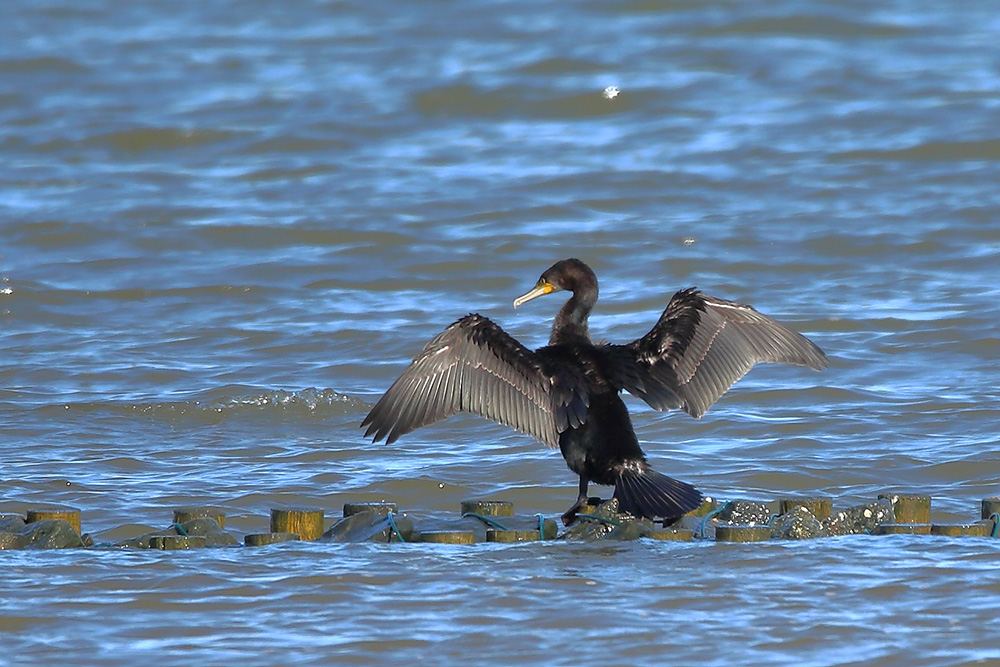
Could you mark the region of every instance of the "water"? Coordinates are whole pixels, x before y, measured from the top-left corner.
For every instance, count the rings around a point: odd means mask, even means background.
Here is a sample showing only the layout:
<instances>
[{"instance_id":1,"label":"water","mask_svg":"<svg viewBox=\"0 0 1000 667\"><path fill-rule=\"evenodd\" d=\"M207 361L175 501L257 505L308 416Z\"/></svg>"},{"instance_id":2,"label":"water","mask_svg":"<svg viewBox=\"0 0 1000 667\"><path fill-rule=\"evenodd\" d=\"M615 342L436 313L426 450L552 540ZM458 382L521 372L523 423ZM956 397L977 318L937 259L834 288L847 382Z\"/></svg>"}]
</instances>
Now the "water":
<instances>
[{"instance_id":1,"label":"water","mask_svg":"<svg viewBox=\"0 0 1000 667\"><path fill-rule=\"evenodd\" d=\"M600 337L626 342L646 332L675 289L689 285L754 305L811 336L832 358L828 371L758 367L701 420L654 412L628 398L638 434L657 468L722 498L828 493L843 508L888 489L932 494L937 520L977 518L979 499L998 493L997 388L1000 263L997 15L993 3L576 3L358 3L344 2L152 4L9 2L0 28L0 512L60 503L83 509L84 529L109 542L167 524L173 507L204 503L224 508L234 533L262 532L271 505L302 502L337 513L342 502L391 499L419 517L453 515L464 497L504 497L525 513L560 514L575 496L575 481L559 456L506 429L466 416L411 434L389 447L367 443L356 425L426 340L466 312L482 312L530 346L543 344L559 300L542 299L514 312L510 305L556 258L579 256L596 268L603 291L591 328ZM999 542L979 539L854 536L799 544L735 545L654 543L453 547L301 544L195 553L3 552L0 617L5 663L172 664L605 664L944 665L1000 662L990 627L1000 612ZM612 101L600 95L611 84L623 91Z\"/></svg>"}]
</instances>

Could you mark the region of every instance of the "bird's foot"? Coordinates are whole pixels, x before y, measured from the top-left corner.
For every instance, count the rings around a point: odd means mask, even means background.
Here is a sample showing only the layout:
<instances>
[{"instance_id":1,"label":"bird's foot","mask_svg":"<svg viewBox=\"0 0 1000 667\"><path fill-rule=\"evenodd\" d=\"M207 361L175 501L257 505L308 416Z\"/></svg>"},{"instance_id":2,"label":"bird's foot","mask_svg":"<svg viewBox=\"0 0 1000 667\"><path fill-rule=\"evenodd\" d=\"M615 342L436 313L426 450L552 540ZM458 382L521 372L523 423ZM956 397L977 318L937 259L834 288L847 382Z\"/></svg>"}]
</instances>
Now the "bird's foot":
<instances>
[{"instance_id":1,"label":"bird's foot","mask_svg":"<svg viewBox=\"0 0 1000 667\"><path fill-rule=\"evenodd\" d=\"M576 522L577 518L577 514L580 508L579 505L574 505L561 516L562 523L567 527L571 525Z\"/></svg>"},{"instance_id":2,"label":"bird's foot","mask_svg":"<svg viewBox=\"0 0 1000 667\"><path fill-rule=\"evenodd\" d=\"M582 510L589 507L597 507L604 501L599 497L591 497L581 496L572 507L564 513L561 517L564 526L569 526L576 522L578 513Z\"/></svg>"}]
</instances>

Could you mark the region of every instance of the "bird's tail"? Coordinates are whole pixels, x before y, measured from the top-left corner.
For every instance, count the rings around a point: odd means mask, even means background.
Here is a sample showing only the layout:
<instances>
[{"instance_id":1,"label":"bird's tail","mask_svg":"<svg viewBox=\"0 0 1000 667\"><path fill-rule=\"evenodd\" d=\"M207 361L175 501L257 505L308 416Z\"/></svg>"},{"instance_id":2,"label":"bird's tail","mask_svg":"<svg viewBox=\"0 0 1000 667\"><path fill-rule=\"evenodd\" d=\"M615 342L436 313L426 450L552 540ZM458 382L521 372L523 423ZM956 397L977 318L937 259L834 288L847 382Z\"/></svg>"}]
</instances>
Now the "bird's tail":
<instances>
[{"instance_id":1,"label":"bird's tail","mask_svg":"<svg viewBox=\"0 0 1000 667\"><path fill-rule=\"evenodd\" d=\"M620 511L643 517L667 520L675 519L700 506L703 495L693 486L656 472L645 465L623 467L615 488L614 497L618 499Z\"/></svg>"}]
</instances>

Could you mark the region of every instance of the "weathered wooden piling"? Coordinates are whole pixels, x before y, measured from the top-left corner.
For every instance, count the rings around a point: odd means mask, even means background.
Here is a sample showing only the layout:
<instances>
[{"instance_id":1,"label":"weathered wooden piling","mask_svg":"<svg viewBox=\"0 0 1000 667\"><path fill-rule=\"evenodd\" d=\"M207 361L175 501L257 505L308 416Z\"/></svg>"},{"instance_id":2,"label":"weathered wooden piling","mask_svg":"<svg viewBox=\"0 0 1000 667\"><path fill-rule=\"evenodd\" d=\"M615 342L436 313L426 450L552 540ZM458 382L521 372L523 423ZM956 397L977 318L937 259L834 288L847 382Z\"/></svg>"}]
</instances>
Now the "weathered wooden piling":
<instances>
[{"instance_id":1,"label":"weathered wooden piling","mask_svg":"<svg viewBox=\"0 0 1000 667\"><path fill-rule=\"evenodd\" d=\"M514 517L514 508L512 503L508 501L496 500L463 500L460 505L460 509L463 516L467 514L476 514L489 517Z\"/></svg>"},{"instance_id":2,"label":"weathered wooden piling","mask_svg":"<svg viewBox=\"0 0 1000 667\"><path fill-rule=\"evenodd\" d=\"M511 501L475 499L461 501L462 520L444 520L427 527L437 529L417 533L410 518L398 514L397 504L387 501L344 503L344 518L325 536L323 508L299 506L271 508L271 532L245 535L242 542L249 547L295 540L355 541L418 541L441 544L473 544L480 541L510 543L556 539L651 539L682 542L705 536L718 542L759 542L781 538L797 539L849 534L995 537L1000 531L1000 495L981 499L980 520L931 524L931 496L885 492L878 495L879 500L832 514L832 498L825 496L783 497L772 502L732 501L724 504L711 497L670 527L658 528L656 523L617 513L617 500L580 508L581 523L560 534L558 521L541 516L517 516ZM174 508L173 527L127 540L115 546L177 550L238 544L234 536L224 532L227 516L220 508L200 506ZM25 528L39 533L57 528L66 536L79 537L83 546L93 546L93 539L81 532L81 511L77 508L50 506L30 509L24 514L0 515L0 548L26 548ZM802 514L812 530L783 531L782 520L797 519ZM353 527L331 534L346 523L359 518L360 532ZM711 535L704 534L710 520Z\"/></svg>"},{"instance_id":3,"label":"weathered wooden piling","mask_svg":"<svg viewBox=\"0 0 1000 667\"><path fill-rule=\"evenodd\" d=\"M687 517L703 517L716 510L719 505L717 499L710 497L705 497L700 506L684 515Z\"/></svg>"},{"instance_id":4,"label":"weathered wooden piling","mask_svg":"<svg viewBox=\"0 0 1000 667\"><path fill-rule=\"evenodd\" d=\"M894 523L892 524L882 524L875 527L871 534L878 535L914 534L921 535L926 535L931 533L931 525L927 523Z\"/></svg>"},{"instance_id":5,"label":"weathered wooden piling","mask_svg":"<svg viewBox=\"0 0 1000 667\"><path fill-rule=\"evenodd\" d=\"M312 507L289 507L287 508L271 508L270 529L272 533L280 533L285 532L298 534L303 541L311 541L320 537L324 531L324 509Z\"/></svg>"},{"instance_id":6,"label":"weathered wooden piling","mask_svg":"<svg viewBox=\"0 0 1000 667\"><path fill-rule=\"evenodd\" d=\"M771 539L772 532L770 527L765 525L739 525L721 524L716 527L716 542L755 542L766 541Z\"/></svg>"},{"instance_id":7,"label":"weathered wooden piling","mask_svg":"<svg viewBox=\"0 0 1000 667\"><path fill-rule=\"evenodd\" d=\"M541 538L539 530L500 530L488 529L486 532L486 542L511 543L533 541L537 541Z\"/></svg>"},{"instance_id":8,"label":"weathered wooden piling","mask_svg":"<svg viewBox=\"0 0 1000 667\"><path fill-rule=\"evenodd\" d=\"M220 509L211 507L186 507L174 509L173 522L176 524L182 524L188 521L199 518L209 518L214 520L219 524L220 528L225 529L225 519L226 515L224 511Z\"/></svg>"},{"instance_id":9,"label":"weathered wooden piling","mask_svg":"<svg viewBox=\"0 0 1000 667\"><path fill-rule=\"evenodd\" d=\"M972 523L956 524L932 524L929 534L948 536L965 536L988 537L991 533L993 526L992 521L981 521Z\"/></svg>"},{"instance_id":10,"label":"weathered wooden piling","mask_svg":"<svg viewBox=\"0 0 1000 667\"><path fill-rule=\"evenodd\" d=\"M556 538L558 534L558 523L553 519L544 518L541 523L541 538L544 540L551 540Z\"/></svg>"},{"instance_id":11,"label":"weathered wooden piling","mask_svg":"<svg viewBox=\"0 0 1000 667\"><path fill-rule=\"evenodd\" d=\"M646 536L651 539L665 541L691 541L694 539L695 531L690 529L676 529L668 528L666 529L658 529L650 531Z\"/></svg>"},{"instance_id":12,"label":"weathered wooden piling","mask_svg":"<svg viewBox=\"0 0 1000 667\"><path fill-rule=\"evenodd\" d=\"M353 515L368 511L383 516L387 516L391 511L394 515L398 513L398 507L396 503L388 502L358 502L356 503L345 503L343 506L343 517L346 518Z\"/></svg>"},{"instance_id":13,"label":"weathered wooden piling","mask_svg":"<svg viewBox=\"0 0 1000 667\"><path fill-rule=\"evenodd\" d=\"M419 541L431 543L452 544L473 544L475 541L475 534L471 531L429 531L420 533Z\"/></svg>"},{"instance_id":14,"label":"weathered wooden piling","mask_svg":"<svg viewBox=\"0 0 1000 667\"><path fill-rule=\"evenodd\" d=\"M994 514L1000 515L1000 497L990 497L982 499L981 514L981 519L989 519Z\"/></svg>"},{"instance_id":15,"label":"weathered wooden piling","mask_svg":"<svg viewBox=\"0 0 1000 667\"><path fill-rule=\"evenodd\" d=\"M47 507L41 508L31 509L26 512L26 518L25 523L29 524L44 520L64 520L68 522L78 534L81 532L81 510L74 508L64 508Z\"/></svg>"},{"instance_id":16,"label":"weathered wooden piling","mask_svg":"<svg viewBox=\"0 0 1000 667\"><path fill-rule=\"evenodd\" d=\"M244 536L244 544L248 547L256 547L290 541L299 541L300 537L298 533L282 532L272 532L270 533L248 534Z\"/></svg>"},{"instance_id":17,"label":"weathered wooden piling","mask_svg":"<svg viewBox=\"0 0 1000 667\"><path fill-rule=\"evenodd\" d=\"M786 497L780 499L779 504L780 508L779 513L783 515L788 513L797 507L804 507L812 516L821 521L832 514L832 510L833 502L831 497Z\"/></svg>"},{"instance_id":18,"label":"weathered wooden piling","mask_svg":"<svg viewBox=\"0 0 1000 667\"><path fill-rule=\"evenodd\" d=\"M150 539L150 548L164 550L185 550L199 548L204 548L206 545L206 537L200 536L165 535L163 536L155 536Z\"/></svg>"},{"instance_id":19,"label":"weathered wooden piling","mask_svg":"<svg viewBox=\"0 0 1000 667\"><path fill-rule=\"evenodd\" d=\"M878 494L878 499L888 500L892 505L896 524L930 524L931 496L888 493Z\"/></svg>"}]
</instances>

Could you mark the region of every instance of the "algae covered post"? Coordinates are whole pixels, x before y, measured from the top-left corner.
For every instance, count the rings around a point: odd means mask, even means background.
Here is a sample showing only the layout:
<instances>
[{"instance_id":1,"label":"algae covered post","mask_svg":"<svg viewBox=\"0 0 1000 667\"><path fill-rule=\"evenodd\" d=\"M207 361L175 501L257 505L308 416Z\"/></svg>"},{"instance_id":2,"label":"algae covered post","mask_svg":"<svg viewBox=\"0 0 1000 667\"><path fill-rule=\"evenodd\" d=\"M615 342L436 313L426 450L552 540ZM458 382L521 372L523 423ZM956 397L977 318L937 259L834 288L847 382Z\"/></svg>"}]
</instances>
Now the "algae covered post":
<instances>
[{"instance_id":1,"label":"algae covered post","mask_svg":"<svg viewBox=\"0 0 1000 667\"><path fill-rule=\"evenodd\" d=\"M303 541L314 541L324 533L324 509L313 507L288 507L286 508L271 508L270 529L272 533L297 533Z\"/></svg>"},{"instance_id":2,"label":"algae covered post","mask_svg":"<svg viewBox=\"0 0 1000 667\"><path fill-rule=\"evenodd\" d=\"M26 523L32 523L45 520L63 520L68 522L78 534L81 532L81 510L74 508L66 508L44 507L46 508L29 509L26 514Z\"/></svg>"}]
</instances>

